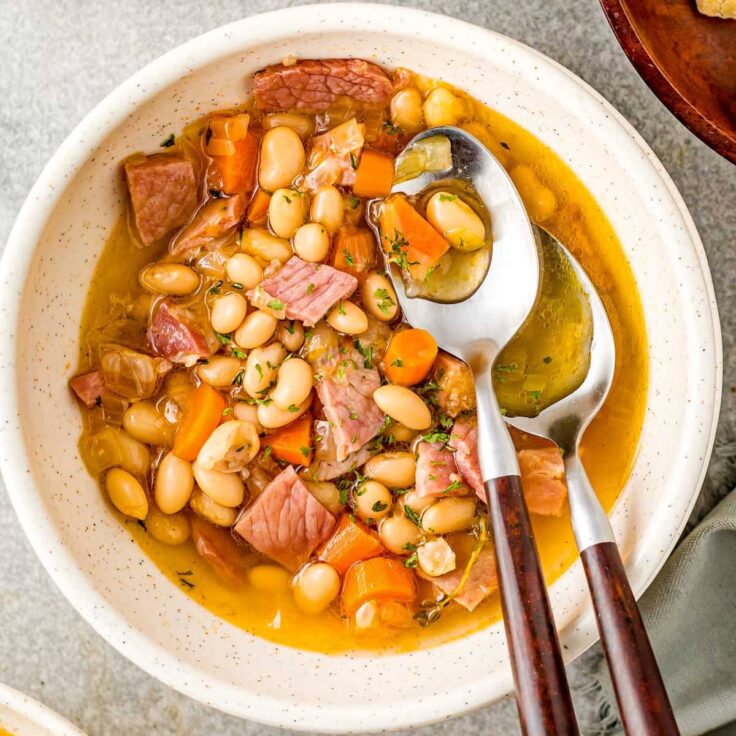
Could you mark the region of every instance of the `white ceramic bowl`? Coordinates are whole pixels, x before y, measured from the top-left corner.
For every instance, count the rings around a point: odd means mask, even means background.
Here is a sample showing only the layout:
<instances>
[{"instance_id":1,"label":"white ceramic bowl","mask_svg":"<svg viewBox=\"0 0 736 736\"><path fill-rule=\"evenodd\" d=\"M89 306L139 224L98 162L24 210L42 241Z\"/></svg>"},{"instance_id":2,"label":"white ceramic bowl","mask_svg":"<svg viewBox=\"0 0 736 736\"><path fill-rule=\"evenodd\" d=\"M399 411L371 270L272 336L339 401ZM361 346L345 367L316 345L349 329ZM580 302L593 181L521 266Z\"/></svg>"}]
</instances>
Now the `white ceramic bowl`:
<instances>
[{"instance_id":1,"label":"white ceramic bowl","mask_svg":"<svg viewBox=\"0 0 736 736\"><path fill-rule=\"evenodd\" d=\"M0 727L14 736L85 736L81 731L50 709L37 701L5 685L0 684Z\"/></svg>"},{"instance_id":2,"label":"white ceramic bowl","mask_svg":"<svg viewBox=\"0 0 736 736\"><path fill-rule=\"evenodd\" d=\"M165 579L106 510L97 488L82 467L75 447L81 421L66 385L77 359L79 319L94 264L124 198L117 162L133 150L157 150L161 140L198 114L241 101L247 91L244 80L254 71L289 54L308 58L358 56L393 67L403 65L452 82L524 126L558 153L587 185L610 219L625 248L641 290L649 338L650 390L641 446L632 475L611 515L635 592L643 592L676 542L700 487L712 443L721 387L721 347L716 305L703 249L689 214L664 169L638 135L608 103L565 69L513 40L443 16L392 6L323 5L293 8L243 20L203 35L150 64L101 102L72 133L46 167L19 214L2 263L1 468L23 528L54 581L82 615L117 649L164 683L217 708L261 722L306 730L363 732L432 722L487 704L512 691L512 682L501 624L433 650L393 656L327 656L276 646L219 621ZM579 563L554 584L550 592L567 659L577 657L597 636Z\"/></svg>"}]
</instances>

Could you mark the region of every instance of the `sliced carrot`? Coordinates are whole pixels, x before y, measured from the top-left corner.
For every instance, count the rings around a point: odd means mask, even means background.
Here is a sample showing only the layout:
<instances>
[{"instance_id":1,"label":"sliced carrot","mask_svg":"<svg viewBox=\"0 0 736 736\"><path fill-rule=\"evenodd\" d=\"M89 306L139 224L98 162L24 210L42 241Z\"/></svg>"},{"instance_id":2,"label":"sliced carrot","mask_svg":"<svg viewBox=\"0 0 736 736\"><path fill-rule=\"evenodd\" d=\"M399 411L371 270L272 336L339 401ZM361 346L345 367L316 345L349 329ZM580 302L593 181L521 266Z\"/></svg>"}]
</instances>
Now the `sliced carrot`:
<instances>
[{"instance_id":1,"label":"sliced carrot","mask_svg":"<svg viewBox=\"0 0 736 736\"><path fill-rule=\"evenodd\" d=\"M270 448L274 457L294 465L311 465L313 453L311 434L312 428L312 419L310 414L306 414L298 419L275 431L263 439L263 445Z\"/></svg>"},{"instance_id":2,"label":"sliced carrot","mask_svg":"<svg viewBox=\"0 0 736 736\"><path fill-rule=\"evenodd\" d=\"M370 230L349 225L344 225L336 232L330 263L335 268L352 274L360 281L364 280L369 270L375 266L377 256L375 238Z\"/></svg>"},{"instance_id":3,"label":"sliced carrot","mask_svg":"<svg viewBox=\"0 0 736 736\"><path fill-rule=\"evenodd\" d=\"M412 386L418 384L427 377L432 369L438 353L438 345L430 333L421 329L411 328L395 333L391 338L384 356L384 373L390 382L403 386Z\"/></svg>"},{"instance_id":4,"label":"sliced carrot","mask_svg":"<svg viewBox=\"0 0 736 736\"><path fill-rule=\"evenodd\" d=\"M235 152L230 155L212 155L222 181L222 191L228 194L247 193L254 189L259 148L259 138L250 131L243 138L233 142Z\"/></svg>"},{"instance_id":5,"label":"sliced carrot","mask_svg":"<svg viewBox=\"0 0 736 736\"><path fill-rule=\"evenodd\" d=\"M343 575L354 563L385 553L385 549L376 535L365 524L348 514L344 514L331 538L326 541L319 553L319 559L330 564Z\"/></svg>"},{"instance_id":6,"label":"sliced carrot","mask_svg":"<svg viewBox=\"0 0 736 736\"><path fill-rule=\"evenodd\" d=\"M246 216L247 220L250 225L261 225L266 223L267 219L268 208L271 200L271 195L262 189L258 189L254 195L249 205Z\"/></svg>"},{"instance_id":7,"label":"sliced carrot","mask_svg":"<svg viewBox=\"0 0 736 736\"><path fill-rule=\"evenodd\" d=\"M202 383L195 391L181 421L174 440L173 453L184 460L194 461L205 442L219 423L226 405L225 399L218 391L207 384Z\"/></svg>"},{"instance_id":8,"label":"sliced carrot","mask_svg":"<svg viewBox=\"0 0 736 736\"><path fill-rule=\"evenodd\" d=\"M395 558L377 557L355 563L346 573L342 589L342 605L346 614L352 616L363 603L372 600L380 602L391 601L410 603L415 599L416 591L414 573L404 566L403 562Z\"/></svg>"},{"instance_id":9,"label":"sliced carrot","mask_svg":"<svg viewBox=\"0 0 736 736\"><path fill-rule=\"evenodd\" d=\"M356 176L352 192L358 197L385 197L390 193L394 177L394 160L392 156L373 150L364 150L361 155L360 161L356 171Z\"/></svg>"},{"instance_id":10,"label":"sliced carrot","mask_svg":"<svg viewBox=\"0 0 736 736\"><path fill-rule=\"evenodd\" d=\"M450 247L448 242L407 200L403 195L393 195L385 201L381 207L379 221L383 247L390 259L396 262L401 268L406 267L414 278L423 279Z\"/></svg>"}]
</instances>

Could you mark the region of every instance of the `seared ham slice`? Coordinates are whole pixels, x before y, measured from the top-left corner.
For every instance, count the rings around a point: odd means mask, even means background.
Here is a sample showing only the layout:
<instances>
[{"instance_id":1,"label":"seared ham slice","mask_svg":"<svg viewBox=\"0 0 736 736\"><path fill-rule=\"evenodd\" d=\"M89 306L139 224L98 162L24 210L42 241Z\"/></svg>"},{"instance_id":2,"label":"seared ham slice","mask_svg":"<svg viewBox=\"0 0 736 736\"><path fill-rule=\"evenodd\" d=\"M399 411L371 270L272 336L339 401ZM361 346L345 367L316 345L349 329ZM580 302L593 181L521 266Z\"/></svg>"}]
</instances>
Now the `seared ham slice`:
<instances>
[{"instance_id":1,"label":"seared ham slice","mask_svg":"<svg viewBox=\"0 0 736 736\"><path fill-rule=\"evenodd\" d=\"M305 327L314 326L337 302L350 296L357 288L358 282L353 276L323 264L311 263L294 256L288 260L283 267L256 287L247 292L248 299L256 306L265 308L288 319L302 321Z\"/></svg>"},{"instance_id":2,"label":"seared ham slice","mask_svg":"<svg viewBox=\"0 0 736 736\"><path fill-rule=\"evenodd\" d=\"M191 311L167 300L162 302L155 312L149 325L148 336L151 346L155 352L173 362L192 366L197 360L209 357L215 352L218 346L215 336L208 324L200 324Z\"/></svg>"},{"instance_id":3,"label":"seared ham slice","mask_svg":"<svg viewBox=\"0 0 736 736\"><path fill-rule=\"evenodd\" d=\"M455 462L455 453L439 442L420 442L417 451L416 478L415 482L417 494L421 496L440 497L450 495L465 494L468 490Z\"/></svg>"},{"instance_id":4,"label":"seared ham slice","mask_svg":"<svg viewBox=\"0 0 736 736\"><path fill-rule=\"evenodd\" d=\"M480 470L477 448L477 423L473 420L457 420L452 429L450 440L450 444L455 450L455 462L461 474L467 483L475 492L482 502L486 502L486 495Z\"/></svg>"},{"instance_id":5,"label":"seared ham slice","mask_svg":"<svg viewBox=\"0 0 736 736\"><path fill-rule=\"evenodd\" d=\"M231 585L238 585L244 583L248 559L245 549L241 549L228 531L214 526L194 513L190 516L192 536L197 552L213 569L222 580Z\"/></svg>"},{"instance_id":6,"label":"seared ham slice","mask_svg":"<svg viewBox=\"0 0 736 736\"><path fill-rule=\"evenodd\" d=\"M80 400L90 409L102 401L102 396L105 386L103 377L101 371L94 371L73 377L69 382L70 387Z\"/></svg>"},{"instance_id":7,"label":"seared ham slice","mask_svg":"<svg viewBox=\"0 0 736 736\"><path fill-rule=\"evenodd\" d=\"M266 488L256 500L240 517L233 528L242 537L256 550L281 564L293 572L307 561L312 553L331 533L335 525L335 518L315 498L296 474L293 467L289 465Z\"/></svg>"},{"instance_id":8,"label":"seared ham slice","mask_svg":"<svg viewBox=\"0 0 736 736\"><path fill-rule=\"evenodd\" d=\"M317 384L316 389L326 417L330 423L335 444L337 461L341 462L360 449L379 432L383 425L385 416L372 399L373 391L380 385L380 377L376 369L348 368L338 369L332 377L325 377Z\"/></svg>"},{"instance_id":9,"label":"seared ham slice","mask_svg":"<svg viewBox=\"0 0 736 736\"><path fill-rule=\"evenodd\" d=\"M180 155L160 154L148 157L144 161L125 163L124 170L128 185L135 224L140 238L144 245L149 245L167 234L174 228L185 224L197 206L197 184L192 162Z\"/></svg>"},{"instance_id":10,"label":"seared ham slice","mask_svg":"<svg viewBox=\"0 0 736 736\"><path fill-rule=\"evenodd\" d=\"M274 65L256 73L254 95L259 109L273 111L299 110L320 111L326 110L339 97L346 96L363 103L382 106L388 104L392 93L392 83L385 71L375 64L359 59L326 59L322 60L301 60L292 65Z\"/></svg>"},{"instance_id":11,"label":"seared ham slice","mask_svg":"<svg viewBox=\"0 0 736 736\"><path fill-rule=\"evenodd\" d=\"M315 454L315 461L309 471L310 477L318 481L328 481L355 470L364 464L373 454L367 446L351 453L342 461L337 461L337 451L332 431L328 421L317 421L314 428L315 443L316 447Z\"/></svg>"}]
</instances>

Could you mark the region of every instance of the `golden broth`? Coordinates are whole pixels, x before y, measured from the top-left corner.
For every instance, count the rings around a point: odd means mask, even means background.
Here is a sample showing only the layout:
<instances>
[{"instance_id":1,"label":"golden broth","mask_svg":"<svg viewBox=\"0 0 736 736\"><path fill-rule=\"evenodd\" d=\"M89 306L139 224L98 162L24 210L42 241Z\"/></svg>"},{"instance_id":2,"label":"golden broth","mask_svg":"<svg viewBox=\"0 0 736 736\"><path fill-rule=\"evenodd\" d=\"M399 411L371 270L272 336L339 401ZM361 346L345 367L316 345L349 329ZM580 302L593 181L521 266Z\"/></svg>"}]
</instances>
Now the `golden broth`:
<instances>
[{"instance_id":1,"label":"golden broth","mask_svg":"<svg viewBox=\"0 0 736 736\"><path fill-rule=\"evenodd\" d=\"M642 310L633 276L618 240L603 212L573 172L548 148L514 122L461 94L474 113L463 126L486 143L511 173L532 217L570 249L599 289L610 318L616 342L617 362L613 385L607 401L585 435L582 450L585 465L605 509L610 509L627 479L634 459L645 410L647 383L647 346ZM168 547L153 540L137 522L119 517L145 552L171 581L212 613L256 635L281 644L328 653L356 649L383 649L402 650L437 645L498 621L501 607L496 594L470 614L454 605L445 610L440 620L427 628L391 629L381 638L373 631L367 636L356 635L335 612L312 617L298 610L288 589L267 594L245 587L237 591L221 582L188 542L180 547ZM136 283L139 269L158 255L150 249L140 250L130 242L125 217L121 217L97 263L81 325L82 345L80 360L82 370L89 365L88 347L104 340L100 315L108 314L112 303L121 303L120 295L141 293ZM551 582L561 575L577 558L569 517L565 512L560 518L533 516L532 520L546 578ZM535 439L515 433L516 447L535 446ZM437 83L417 77L416 83L424 91ZM144 298L139 309L147 309Z\"/></svg>"}]
</instances>

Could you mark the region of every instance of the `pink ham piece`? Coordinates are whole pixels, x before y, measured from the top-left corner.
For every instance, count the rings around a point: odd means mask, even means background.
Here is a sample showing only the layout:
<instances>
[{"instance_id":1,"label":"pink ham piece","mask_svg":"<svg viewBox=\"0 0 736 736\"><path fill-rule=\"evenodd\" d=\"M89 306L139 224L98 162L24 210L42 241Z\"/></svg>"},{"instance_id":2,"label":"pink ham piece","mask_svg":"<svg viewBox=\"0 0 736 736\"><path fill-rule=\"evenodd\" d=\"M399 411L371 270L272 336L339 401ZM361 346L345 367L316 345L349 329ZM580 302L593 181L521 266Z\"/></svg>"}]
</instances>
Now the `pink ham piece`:
<instances>
[{"instance_id":1,"label":"pink ham piece","mask_svg":"<svg viewBox=\"0 0 736 736\"><path fill-rule=\"evenodd\" d=\"M384 423L385 416L372 399L373 391L380 385L380 376L375 369L338 368L333 376L324 378L317 384L316 389L326 417L330 424L335 445L336 461L341 462L360 449L380 431Z\"/></svg>"},{"instance_id":2,"label":"pink ham piece","mask_svg":"<svg viewBox=\"0 0 736 736\"><path fill-rule=\"evenodd\" d=\"M194 513L190 517L192 538L198 553L212 568L221 579L230 585L237 586L244 582L248 563L248 555L244 547L239 546L228 530L216 527Z\"/></svg>"},{"instance_id":3,"label":"pink ham piece","mask_svg":"<svg viewBox=\"0 0 736 736\"><path fill-rule=\"evenodd\" d=\"M339 97L345 96L366 104L381 106L387 105L392 95L392 82L387 73L377 65L360 59L326 59L322 60L303 60L291 65L274 65L256 73L254 94L258 109L272 111L297 109L316 112L326 110Z\"/></svg>"},{"instance_id":4,"label":"pink ham piece","mask_svg":"<svg viewBox=\"0 0 736 736\"><path fill-rule=\"evenodd\" d=\"M245 211L246 203L245 196L241 194L229 197L212 199L202 206L192 220L190 224L181 231L172 242L169 249L173 255L179 255L197 250L214 240L221 238L238 225Z\"/></svg>"},{"instance_id":5,"label":"pink ham piece","mask_svg":"<svg viewBox=\"0 0 736 736\"><path fill-rule=\"evenodd\" d=\"M353 118L313 138L307 165L308 172L304 179L303 188L312 193L322 187L337 184L343 186L352 186L355 181L358 162L364 143L365 125L358 122Z\"/></svg>"},{"instance_id":6,"label":"pink ham piece","mask_svg":"<svg viewBox=\"0 0 736 736\"><path fill-rule=\"evenodd\" d=\"M439 442L420 442L417 451L417 457L415 487L418 495L426 497L438 497L463 494L467 493L467 486L458 470L453 452Z\"/></svg>"},{"instance_id":7,"label":"pink ham piece","mask_svg":"<svg viewBox=\"0 0 736 736\"><path fill-rule=\"evenodd\" d=\"M332 430L328 421L319 420L314 423L315 453L315 460L309 470L310 477L318 481L328 481L355 470L362 466L373 454L369 448L365 446L358 450L351 453L342 461L337 461L337 451Z\"/></svg>"},{"instance_id":8,"label":"pink ham piece","mask_svg":"<svg viewBox=\"0 0 736 736\"><path fill-rule=\"evenodd\" d=\"M173 362L191 366L200 359L208 358L217 350L218 343L209 325L200 322L190 310L166 300L158 306L149 325L148 332L149 343L156 353Z\"/></svg>"},{"instance_id":9,"label":"pink ham piece","mask_svg":"<svg viewBox=\"0 0 736 736\"><path fill-rule=\"evenodd\" d=\"M517 453L524 496L529 512L544 515L560 516L567 496L567 490L564 478L564 463L558 449L554 447L521 450ZM455 460L460 473L482 501L487 502L481 474L477 450L477 427L474 421L466 420L458 420L453 427L450 442L455 451Z\"/></svg>"},{"instance_id":10,"label":"pink ham piece","mask_svg":"<svg viewBox=\"0 0 736 736\"><path fill-rule=\"evenodd\" d=\"M302 321L305 327L314 326L335 304L351 295L357 287L358 283L357 279L351 275L323 264L306 262L294 255L273 275L254 288L248 291L247 295L252 304L271 311L280 318Z\"/></svg>"},{"instance_id":11,"label":"pink ham piece","mask_svg":"<svg viewBox=\"0 0 736 736\"><path fill-rule=\"evenodd\" d=\"M257 551L276 561L291 571L295 571L308 560L314 550L329 537L335 525L335 518L314 497L296 474L293 467L289 464L266 488L256 500L239 518L233 528L244 539Z\"/></svg>"},{"instance_id":12,"label":"pink ham piece","mask_svg":"<svg viewBox=\"0 0 736 736\"><path fill-rule=\"evenodd\" d=\"M196 208L197 202L197 184L192 162L181 155L160 154L148 157L144 161L125 163L124 169L129 191L135 224L142 243L147 246L163 237L173 229L186 223Z\"/></svg>"},{"instance_id":13,"label":"pink ham piece","mask_svg":"<svg viewBox=\"0 0 736 736\"><path fill-rule=\"evenodd\" d=\"M461 590L456 594L453 600L464 607L471 612L487 597L498 588L494 550L492 544L486 544L472 568L468 579ZM430 577L424 574L419 569L419 574L426 579L431 581L439 590L448 595L456 589L462 579L467 561L458 556L458 565L456 569L439 577Z\"/></svg>"},{"instance_id":14,"label":"pink ham piece","mask_svg":"<svg viewBox=\"0 0 736 736\"><path fill-rule=\"evenodd\" d=\"M101 371L93 371L88 373L73 377L69 382L70 387L84 405L90 408L102 403L102 397L105 387L105 383Z\"/></svg>"}]
</instances>

